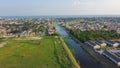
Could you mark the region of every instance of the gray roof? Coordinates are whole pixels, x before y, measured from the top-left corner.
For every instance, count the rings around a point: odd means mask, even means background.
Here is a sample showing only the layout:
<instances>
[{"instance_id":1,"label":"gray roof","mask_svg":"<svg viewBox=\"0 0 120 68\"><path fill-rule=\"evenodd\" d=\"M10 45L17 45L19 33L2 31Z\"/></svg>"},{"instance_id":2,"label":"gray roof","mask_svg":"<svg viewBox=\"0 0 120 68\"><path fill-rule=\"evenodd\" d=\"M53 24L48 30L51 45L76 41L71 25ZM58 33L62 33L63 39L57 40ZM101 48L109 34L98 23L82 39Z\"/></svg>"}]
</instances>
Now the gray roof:
<instances>
[{"instance_id":1,"label":"gray roof","mask_svg":"<svg viewBox=\"0 0 120 68\"><path fill-rule=\"evenodd\" d=\"M104 42L102 42L98 40L94 42L97 44L100 45Z\"/></svg>"},{"instance_id":2,"label":"gray roof","mask_svg":"<svg viewBox=\"0 0 120 68\"><path fill-rule=\"evenodd\" d=\"M95 43L91 41L89 41L85 42L85 43L91 46L96 46L96 43Z\"/></svg>"},{"instance_id":3,"label":"gray roof","mask_svg":"<svg viewBox=\"0 0 120 68\"><path fill-rule=\"evenodd\" d=\"M104 55L110 56L107 58L111 58L115 60L112 62L117 61L114 63L118 62L116 63L120 62L120 59L113 55L107 51L104 51L103 54Z\"/></svg>"},{"instance_id":4,"label":"gray roof","mask_svg":"<svg viewBox=\"0 0 120 68\"><path fill-rule=\"evenodd\" d=\"M109 46L113 46L114 44L115 43L109 40L105 40L105 43L109 45Z\"/></svg>"}]
</instances>

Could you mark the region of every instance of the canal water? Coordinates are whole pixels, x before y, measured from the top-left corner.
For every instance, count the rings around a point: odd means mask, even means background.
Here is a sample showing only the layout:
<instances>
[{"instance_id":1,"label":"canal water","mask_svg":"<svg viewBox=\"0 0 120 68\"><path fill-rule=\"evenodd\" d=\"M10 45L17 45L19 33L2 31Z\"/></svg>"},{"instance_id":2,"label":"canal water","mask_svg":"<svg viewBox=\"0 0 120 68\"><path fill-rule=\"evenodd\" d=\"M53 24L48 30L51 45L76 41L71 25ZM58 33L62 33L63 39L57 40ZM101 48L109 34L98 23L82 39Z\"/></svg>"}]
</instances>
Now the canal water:
<instances>
[{"instance_id":1,"label":"canal water","mask_svg":"<svg viewBox=\"0 0 120 68\"><path fill-rule=\"evenodd\" d=\"M89 54L85 52L80 46L81 45L77 43L72 39L68 39L67 42L71 48L73 51L74 49L74 53L76 60L78 60L80 63L81 68L103 68L99 65L101 64L96 63L91 57L92 56L87 55ZM63 29L64 28L57 24L55 25L58 32L63 38L65 37L69 37L69 34ZM98 59L99 59L99 58L98 57Z\"/></svg>"}]
</instances>

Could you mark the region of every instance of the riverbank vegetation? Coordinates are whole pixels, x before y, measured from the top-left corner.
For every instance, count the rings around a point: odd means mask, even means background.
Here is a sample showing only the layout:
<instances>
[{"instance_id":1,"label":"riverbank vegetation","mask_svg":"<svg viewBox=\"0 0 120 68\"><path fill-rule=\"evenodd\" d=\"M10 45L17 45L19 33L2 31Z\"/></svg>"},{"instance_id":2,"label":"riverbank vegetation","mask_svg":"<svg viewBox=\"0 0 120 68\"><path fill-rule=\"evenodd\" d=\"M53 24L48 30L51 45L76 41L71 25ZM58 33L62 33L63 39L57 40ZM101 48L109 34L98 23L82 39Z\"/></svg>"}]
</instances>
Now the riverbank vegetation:
<instances>
[{"instance_id":1,"label":"riverbank vegetation","mask_svg":"<svg viewBox=\"0 0 120 68\"><path fill-rule=\"evenodd\" d=\"M67 45L62 38L61 36L60 38L60 42L61 40L64 50L65 48L66 53L70 60L72 64L70 67L75 68L80 68L80 67L76 60L72 54L70 50Z\"/></svg>"},{"instance_id":2,"label":"riverbank vegetation","mask_svg":"<svg viewBox=\"0 0 120 68\"><path fill-rule=\"evenodd\" d=\"M97 31L93 30L90 30L82 31L74 29L72 29L71 28L70 33L80 40L82 42L84 42L90 40L94 41L95 40L99 40L110 39L114 39L112 40L117 39L119 39L120 37L119 33L118 35L116 31L112 31L100 30L95 30Z\"/></svg>"},{"instance_id":3,"label":"riverbank vegetation","mask_svg":"<svg viewBox=\"0 0 120 68\"><path fill-rule=\"evenodd\" d=\"M0 38L0 42L4 41L3 40L3 38Z\"/></svg>"},{"instance_id":4,"label":"riverbank vegetation","mask_svg":"<svg viewBox=\"0 0 120 68\"><path fill-rule=\"evenodd\" d=\"M4 38L0 38L0 43L5 41Z\"/></svg>"}]
</instances>

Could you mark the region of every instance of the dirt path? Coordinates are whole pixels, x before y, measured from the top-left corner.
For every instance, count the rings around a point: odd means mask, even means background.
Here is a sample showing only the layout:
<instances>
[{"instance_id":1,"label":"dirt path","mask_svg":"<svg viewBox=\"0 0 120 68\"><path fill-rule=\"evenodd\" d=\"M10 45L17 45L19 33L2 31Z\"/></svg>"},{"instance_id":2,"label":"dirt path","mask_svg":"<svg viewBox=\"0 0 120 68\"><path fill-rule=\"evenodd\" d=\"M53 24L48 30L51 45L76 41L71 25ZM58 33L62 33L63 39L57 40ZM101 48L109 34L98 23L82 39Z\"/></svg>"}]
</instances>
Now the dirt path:
<instances>
[{"instance_id":1,"label":"dirt path","mask_svg":"<svg viewBox=\"0 0 120 68\"><path fill-rule=\"evenodd\" d=\"M0 48L4 47L7 43L7 41L6 41L2 43L0 43Z\"/></svg>"}]
</instances>

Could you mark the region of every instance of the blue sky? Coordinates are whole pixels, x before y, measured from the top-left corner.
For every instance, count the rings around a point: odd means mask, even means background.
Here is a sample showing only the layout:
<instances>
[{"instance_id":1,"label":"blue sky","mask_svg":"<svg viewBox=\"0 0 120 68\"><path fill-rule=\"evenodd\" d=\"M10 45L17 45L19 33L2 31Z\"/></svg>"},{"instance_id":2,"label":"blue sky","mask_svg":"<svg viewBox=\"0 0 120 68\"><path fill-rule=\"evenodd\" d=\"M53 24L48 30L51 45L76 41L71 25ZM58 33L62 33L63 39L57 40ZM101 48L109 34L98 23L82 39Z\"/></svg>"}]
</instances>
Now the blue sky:
<instances>
[{"instance_id":1,"label":"blue sky","mask_svg":"<svg viewBox=\"0 0 120 68\"><path fill-rule=\"evenodd\" d=\"M120 0L0 0L0 16L27 16L38 15L36 16L43 15L120 15Z\"/></svg>"}]
</instances>

